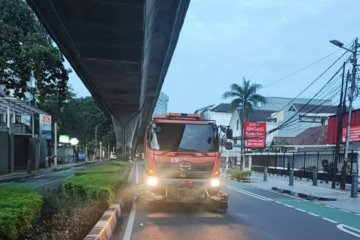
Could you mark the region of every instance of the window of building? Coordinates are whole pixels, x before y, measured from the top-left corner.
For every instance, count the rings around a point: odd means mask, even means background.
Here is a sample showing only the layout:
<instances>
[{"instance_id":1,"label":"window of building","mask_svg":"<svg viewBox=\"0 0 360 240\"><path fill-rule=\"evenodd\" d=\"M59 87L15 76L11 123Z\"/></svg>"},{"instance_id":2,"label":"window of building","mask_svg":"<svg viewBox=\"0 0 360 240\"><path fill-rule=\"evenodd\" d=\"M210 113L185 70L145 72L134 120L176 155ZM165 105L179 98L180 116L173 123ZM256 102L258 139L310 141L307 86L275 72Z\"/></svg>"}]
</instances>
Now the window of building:
<instances>
[{"instance_id":1,"label":"window of building","mask_svg":"<svg viewBox=\"0 0 360 240\"><path fill-rule=\"evenodd\" d=\"M15 115L15 123L21 123L21 117L23 116L19 115Z\"/></svg>"},{"instance_id":2,"label":"window of building","mask_svg":"<svg viewBox=\"0 0 360 240\"><path fill-rule=\"evenodd\" d=\"M5 115L4 114L0 114L0 122L5 122Z\"/></svg>"},{"instance_id":3,"label":"window of building","mask_svg":"<svg viewBox=\"0 0 360 240\"><path fill-rule=\"evenodd\" d=\"M321 126L327 125L326 124L326 120L327 119L323 118L321 120Z\"/></svg>"}]
</instances>

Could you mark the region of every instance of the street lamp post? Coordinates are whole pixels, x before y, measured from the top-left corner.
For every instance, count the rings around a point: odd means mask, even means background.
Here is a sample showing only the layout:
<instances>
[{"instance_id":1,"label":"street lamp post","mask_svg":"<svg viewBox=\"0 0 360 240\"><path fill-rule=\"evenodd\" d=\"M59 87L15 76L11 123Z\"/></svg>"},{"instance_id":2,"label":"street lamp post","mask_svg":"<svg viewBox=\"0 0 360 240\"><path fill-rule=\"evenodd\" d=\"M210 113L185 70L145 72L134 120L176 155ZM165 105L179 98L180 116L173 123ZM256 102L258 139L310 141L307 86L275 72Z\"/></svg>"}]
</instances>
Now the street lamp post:
<instances>
[{"instance_id":1,"label":"street lamp post","mask_svg":"<svg viewBox=\"0 0 360 240\"><path fill-rule=\"evenodd\" d=\"M353 66L352 73L351 86L349 98L349 104L348 123L346 133L345 152L344 161L347 162L348 158L349 148L350 132L351 118L352 108L352 104L354 99L355 83L356 72L357 62L357 54L358 42L358 38L355 39L354 51L344 47L343 48L344 44L337 40L331 40L330 43L331 43L352 53L353 53L353 63L352 61ZM358 175L357 172L353 170L352 176L351 193L351 197L357 198L358 179ZM336 171L337 167L336 163L334 167L334 172ZM357 165L359 164L357 161Z\"/></svg>"}]
</instances>

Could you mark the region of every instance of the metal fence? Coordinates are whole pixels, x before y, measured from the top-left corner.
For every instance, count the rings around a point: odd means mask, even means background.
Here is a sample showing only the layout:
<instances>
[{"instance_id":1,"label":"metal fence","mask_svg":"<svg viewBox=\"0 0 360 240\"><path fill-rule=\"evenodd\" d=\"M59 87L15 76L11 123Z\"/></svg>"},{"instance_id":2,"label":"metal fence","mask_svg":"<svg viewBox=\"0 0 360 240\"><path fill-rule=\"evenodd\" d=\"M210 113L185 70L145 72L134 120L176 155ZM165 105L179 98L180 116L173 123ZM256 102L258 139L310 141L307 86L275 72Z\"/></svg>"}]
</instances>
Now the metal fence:
<instances>
[{"instance_id":1,"label":"metal fence","mask_svg":"<svg viewBox=\"0 0 360 240\"><path fill-rule=\"evenodd\" d=\"M288 176L290 168L294 168L294 176L300 178L306 178L311 179L314 171L316 170L319 180L328 181L332 180L333 169L336 169L336 182L341 182L341 172L344 161L344 151L340 152L338 163L336 168L334 167L335 153L334 151L320 152L308 152L290 153L264 153L251 155L252 161L252 171L263 172L266 165L268 169L268 173L272 174ZM346 168L346 182L351 184L351 179L353 168L357 173L357 152L351 151L349 153L349 157Z\"/></svg>"}]
</instances>

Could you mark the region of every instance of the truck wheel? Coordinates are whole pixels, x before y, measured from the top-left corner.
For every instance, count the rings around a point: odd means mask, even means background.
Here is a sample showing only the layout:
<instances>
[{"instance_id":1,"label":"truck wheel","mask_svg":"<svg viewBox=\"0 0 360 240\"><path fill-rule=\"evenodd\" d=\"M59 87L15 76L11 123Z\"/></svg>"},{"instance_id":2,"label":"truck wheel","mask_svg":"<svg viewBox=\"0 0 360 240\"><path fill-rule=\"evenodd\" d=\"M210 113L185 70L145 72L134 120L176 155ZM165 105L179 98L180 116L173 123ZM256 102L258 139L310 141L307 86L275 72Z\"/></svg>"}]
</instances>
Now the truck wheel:
<instances>
[{"instance_id":1,"label":"truck wheel","mask_svg":"<svg viewBox=\"0 0 360 240\"><path fill-rule=\"evenodd\" d=\"M212 211L216 213L225 213L227 211L228 207L228 203L226 202L214 202L210 205L211 211Z\"/></svg>"},{"instance_id":2,"label":"truck wheel","mask_svg":"<svg viewBox=\"0 0 360 240\"><path fill-rule=\"evenodd\" d=\"M210 196L213 196L217 194L219 190L207 189L207 193L208 192Z\"/></svg>"}]
</instances>

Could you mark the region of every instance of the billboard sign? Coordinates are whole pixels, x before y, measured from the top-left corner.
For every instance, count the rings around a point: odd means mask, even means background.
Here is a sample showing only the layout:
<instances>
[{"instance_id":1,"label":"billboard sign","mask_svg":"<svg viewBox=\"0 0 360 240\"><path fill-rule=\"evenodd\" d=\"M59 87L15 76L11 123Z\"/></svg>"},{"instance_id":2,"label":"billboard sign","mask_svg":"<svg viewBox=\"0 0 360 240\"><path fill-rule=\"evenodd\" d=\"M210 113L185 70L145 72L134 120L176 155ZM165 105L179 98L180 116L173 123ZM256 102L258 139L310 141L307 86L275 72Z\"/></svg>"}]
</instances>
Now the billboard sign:
<instances>
[{"instance_id":1,"label":"billboard sign","mask_svg":"<svg viewBox=\"0 0 360 240\"><path fill-rule=\"evenodd\" d=\"M69 143L69 135L59 135L59 142L62 143Z\"/></svg>"},{"instance_id":2,"label":"billboard sign","mask_svg":"<svg viewBox=\"0 0 360 240\"><path fill-rule=\"evenodd\" d=\"M360 126L355 126L357 127L350 127L350 137L349 142L359 142L360 140ZM345 142L346 140L346 132L347 128L343 128L342 135L342 142Z\"/></svg>"},{"instance_id":3,"label":"billboard sign","mask_svg":"<svg viewBox=\"0 0 360 240\"><path fill-rule=\"evenodd\" d=\"M264 122L245 122L244 131L244 135L246 139L246 147L251 148L265 148L266 130L266 123Z\"/></svg>"},{"instance_id":4,"label":"billboard sign","mask_svg":"<svg viewBox=\"0 0 360 240\"><path fill-rule=\"evenodd\" d=\"M49 115L40 114L39 119L39 132L40 138L49 139L53 138L52 137L51 128L52 125L51 116Z\"/></svg>"}]
</instances>

